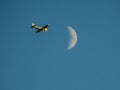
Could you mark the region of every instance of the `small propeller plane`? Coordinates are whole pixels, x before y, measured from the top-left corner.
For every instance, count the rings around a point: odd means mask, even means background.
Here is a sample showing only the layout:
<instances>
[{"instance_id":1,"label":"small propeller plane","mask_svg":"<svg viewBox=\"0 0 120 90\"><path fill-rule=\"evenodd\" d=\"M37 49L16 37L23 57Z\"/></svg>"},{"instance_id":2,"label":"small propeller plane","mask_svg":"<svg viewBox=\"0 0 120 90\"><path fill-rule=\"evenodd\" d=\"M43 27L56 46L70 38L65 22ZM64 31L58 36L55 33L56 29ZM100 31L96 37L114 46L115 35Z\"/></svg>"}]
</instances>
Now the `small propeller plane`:
<instances>
[{"instance_id":1,"label":"small propeller plane","mask_svg":"<svg viewBox=\"0 0 120 90\"><path fill-rule=\"evenodd\" d=\"M42 27L38 26L36 26L33 22L31 28L33 28L37 29L36 33L44 31L45 32L49 31L48 30L48 26L50 26L48 24Z\"/></svg>"}]
</instances>

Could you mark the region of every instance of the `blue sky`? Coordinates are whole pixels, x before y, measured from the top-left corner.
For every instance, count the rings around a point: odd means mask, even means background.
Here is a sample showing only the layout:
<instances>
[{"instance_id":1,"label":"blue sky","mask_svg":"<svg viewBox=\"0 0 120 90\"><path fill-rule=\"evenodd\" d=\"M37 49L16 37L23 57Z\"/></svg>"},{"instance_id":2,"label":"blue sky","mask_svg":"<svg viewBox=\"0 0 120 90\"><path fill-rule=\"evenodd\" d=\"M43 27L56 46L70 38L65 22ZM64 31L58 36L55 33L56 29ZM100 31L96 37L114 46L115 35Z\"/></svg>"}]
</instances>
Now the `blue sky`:
<instances>
[{"instance_id":1,"label":"blue sky","mask_svg":"<svg viewBox=\"0 0 120 90\"><path fill-rule=\"evenodd\" d=\"M1 28L0 39L0 90L120 90L120 0L58 0L60 1L54 0L1 0L0 7L1 14L0 21ZM68 25L72 27L76 30L78 37L78 42L74 48L68 51L66 50L68 45L68 34L67 27ZM34 29L30 28L32 22L39 25L51 24L47 33L40 33L36 34Z\"/></svg>"}]
</instances>

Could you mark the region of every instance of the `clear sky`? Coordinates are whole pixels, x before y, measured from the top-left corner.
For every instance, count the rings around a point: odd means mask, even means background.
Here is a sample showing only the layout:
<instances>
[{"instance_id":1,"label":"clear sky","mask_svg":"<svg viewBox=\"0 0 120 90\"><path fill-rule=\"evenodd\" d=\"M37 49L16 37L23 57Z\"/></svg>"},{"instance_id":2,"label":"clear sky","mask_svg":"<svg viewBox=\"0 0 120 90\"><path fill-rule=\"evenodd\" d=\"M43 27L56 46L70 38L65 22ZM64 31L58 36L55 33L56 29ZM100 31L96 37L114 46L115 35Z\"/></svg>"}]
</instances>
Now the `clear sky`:
<instances>
[{"instance_id":1,"label":"clear sky","mask_svg":"<svg viewBox=\"0 0 120 90\"><path fill-rule=\"evenodd\" d=\"M0 90L120 90L120 0L1 0L0 5L0 40ZM78 37L78 41L75 47L68 51L66 50L68 45L68 32L67 27L68 25L72 27L76 30ZM44 33L35 33L34 34L35 30L30 28L32 22L38 25L50 24L48 32Z\"/></svg>"}]
</instances>

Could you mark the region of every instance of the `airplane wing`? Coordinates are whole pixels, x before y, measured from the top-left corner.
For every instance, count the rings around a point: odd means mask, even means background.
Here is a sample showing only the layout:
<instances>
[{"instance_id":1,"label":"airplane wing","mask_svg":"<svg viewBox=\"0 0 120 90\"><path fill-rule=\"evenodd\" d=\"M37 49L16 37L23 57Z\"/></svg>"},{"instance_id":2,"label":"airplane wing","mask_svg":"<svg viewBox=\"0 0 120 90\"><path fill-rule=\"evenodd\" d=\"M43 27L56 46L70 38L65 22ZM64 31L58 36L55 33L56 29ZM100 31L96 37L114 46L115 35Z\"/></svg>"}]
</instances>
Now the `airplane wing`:
<instances>
[{"instance_id":1,"label":"airplane wing","mask_svg":"<svg viewBox=\"0 0 120 90\"><path fill-rule=\"evenodd\" d=\"M48 26L48 24L43 27L41 28L44 29L48 27Z\"/></svg>"},{"instance_id":2,"label":"airplane wing","mask_svg":"<svg viewBox=\"0 0 120 90\"><path fill-rule=\"evenodd\" d=\"M42 32L41 31L43 30L39 30L34 33Z\"/></svg>"}]
</instances>

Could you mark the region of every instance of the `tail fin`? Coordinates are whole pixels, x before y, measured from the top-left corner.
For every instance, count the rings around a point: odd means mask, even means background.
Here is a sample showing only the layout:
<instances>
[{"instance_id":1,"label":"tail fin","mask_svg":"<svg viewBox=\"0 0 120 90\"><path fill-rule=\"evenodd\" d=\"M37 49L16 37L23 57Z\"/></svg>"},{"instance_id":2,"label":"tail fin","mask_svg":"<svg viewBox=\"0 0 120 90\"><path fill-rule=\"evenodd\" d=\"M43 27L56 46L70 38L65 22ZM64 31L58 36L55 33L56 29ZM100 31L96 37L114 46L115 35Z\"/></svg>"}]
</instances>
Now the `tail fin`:
<instances>
[{"instance_id":1,"label":"tail fin","mask_svg":"<svg viewBox=\"0 0 120 90\"><path fill-rule=\"evenodd\" d=\"M32 29L35 25L36 24L32 23L31 27Z\"/></svg>"}]
</instances>

